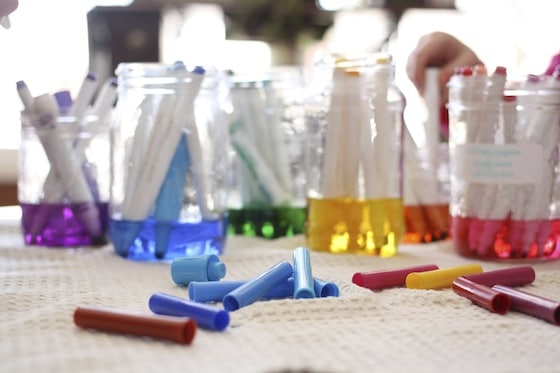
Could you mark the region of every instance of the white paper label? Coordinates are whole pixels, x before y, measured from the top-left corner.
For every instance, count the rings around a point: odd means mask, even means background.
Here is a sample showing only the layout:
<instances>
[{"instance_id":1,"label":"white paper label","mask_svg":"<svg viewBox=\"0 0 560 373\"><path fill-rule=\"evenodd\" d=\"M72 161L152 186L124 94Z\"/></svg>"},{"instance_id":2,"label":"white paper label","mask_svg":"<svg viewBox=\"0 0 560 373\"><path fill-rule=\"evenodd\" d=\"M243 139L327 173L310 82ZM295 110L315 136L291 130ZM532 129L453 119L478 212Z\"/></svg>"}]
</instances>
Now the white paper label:
<instances>
[{"instance_id":1,"label":"white paper label","mask_svg":"<svg viewBox=\"0 0 560 373\"><path fill-rule=\"evenodd\" d=\"M544 160L542 146L537 144L509 144L505 145L487 144L464 144L455 146L455 166L453 171L456 177L471 183L528 184L537 184L541 182Z\"/></svg>"}]
</instances>

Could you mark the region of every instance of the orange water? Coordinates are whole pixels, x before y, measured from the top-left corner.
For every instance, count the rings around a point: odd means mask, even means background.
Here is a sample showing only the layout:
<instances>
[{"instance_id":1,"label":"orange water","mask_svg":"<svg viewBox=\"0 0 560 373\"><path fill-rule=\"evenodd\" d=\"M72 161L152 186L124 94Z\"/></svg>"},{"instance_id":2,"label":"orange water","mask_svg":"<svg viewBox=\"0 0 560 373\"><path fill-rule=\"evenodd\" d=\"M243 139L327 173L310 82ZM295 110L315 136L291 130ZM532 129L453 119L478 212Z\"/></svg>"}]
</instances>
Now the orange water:
<instances>
[{"instance_id":1,"label":"orange water","mask_svg":"<svg viewBox=\"0 0 560 373\"><path fill-rule=\"evenodd\" d=\"M448 204L435 204L431 205L404 205L404 213L406 228L406 232L403 239L403 243L426 243L443 240L449 238L450 230L450 221L449 208Z\"/></svg>"},{"instance_id":2,"label":"orange water","mask_svg":"<svg viewBox=\"0 0 560 373\"><path fill-rule=\"evenodd\" d=\"M398 198L392 199L386 199L364 200L347 198L333 199L320 199L308 198L307 243L310 249L335 253L351 253L375 255L383 257L390 257L394 255L405 231L402 199Z\"/></svg>"}]
</instances>

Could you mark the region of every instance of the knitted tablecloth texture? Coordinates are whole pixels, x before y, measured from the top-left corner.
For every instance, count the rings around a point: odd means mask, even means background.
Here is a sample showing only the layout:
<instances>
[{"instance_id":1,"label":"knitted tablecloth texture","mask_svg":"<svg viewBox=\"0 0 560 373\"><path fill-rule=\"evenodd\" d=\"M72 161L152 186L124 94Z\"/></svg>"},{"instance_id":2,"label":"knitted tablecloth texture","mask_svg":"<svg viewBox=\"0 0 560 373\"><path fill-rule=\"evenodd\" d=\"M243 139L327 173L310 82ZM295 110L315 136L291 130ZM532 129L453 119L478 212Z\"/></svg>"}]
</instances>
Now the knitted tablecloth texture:
<instances>
[{"instance_id":1,"label":"knitted tablecloth texture","mask_svg":"<svg viewBox=\"0 0 560 373\"><path fill-rule=\"evenodd\" d=\"M422 264L437 264L441 268L477 262L457 255L450 242L419 245L401 245L398 254L391 258L311 252L312 276L338 284L340 297L259 301L230 313L231 321L225 332L215 332L199 328L191 345L180 345L170 342L80 329L73 324L73 311L80 305L110 307L150 314L148 298L157 291L188 298L187 289L174 284L170 276L170 262L134 262L117 256L110 245L100 248L59 249L24 246L17 220L0 221L0 269L2 296L0 304L0 372L7 372L309 372L560 372L560 327L512 310L505 315L494 314L455 294L451 289L425 290L394 288L374 292L354 285L350 279L355 272L397 268ZM225 280L246 280L255 277L280 261L291 261L294 248L306 244L303 236L268 241L255 238L229 237L222 259L227 269ZM560 262L532 262L537 274L536 280L522 289L553 299L560 299ZM511 267L525 262L479 262L487 270Z\"/></svg>"}]
</instances>

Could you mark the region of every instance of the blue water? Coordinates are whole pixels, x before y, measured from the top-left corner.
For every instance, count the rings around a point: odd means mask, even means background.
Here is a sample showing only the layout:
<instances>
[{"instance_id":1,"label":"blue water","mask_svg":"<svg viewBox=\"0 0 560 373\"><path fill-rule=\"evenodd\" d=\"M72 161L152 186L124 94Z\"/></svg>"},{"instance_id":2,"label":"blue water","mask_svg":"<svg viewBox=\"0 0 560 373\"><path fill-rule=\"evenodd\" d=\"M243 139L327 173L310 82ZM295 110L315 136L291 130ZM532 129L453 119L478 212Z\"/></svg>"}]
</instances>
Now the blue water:
<instances>
[{"instance_id":1,"label":"blue water","mask_svg":"<svg viewBox=\"0 0 560 373\"><path fill-rule=\"evenodd\" d=\"M136 239L124 255L127 259L141 261L171 260L178 257L192 256L212 254L220 255L223 251L225 245L227 229L227 218L205 221L197 223L178 222L166 223L170 228L169 244L163 258L156 257L155 246L156 224L152 218L145 221ZM122 226L123 221L111 219L109 222L109 238L113 241L117 239L114 235L119 233L119 226ZM158 225L164 224L159 221Z\"/></svg>"}]
</instances>

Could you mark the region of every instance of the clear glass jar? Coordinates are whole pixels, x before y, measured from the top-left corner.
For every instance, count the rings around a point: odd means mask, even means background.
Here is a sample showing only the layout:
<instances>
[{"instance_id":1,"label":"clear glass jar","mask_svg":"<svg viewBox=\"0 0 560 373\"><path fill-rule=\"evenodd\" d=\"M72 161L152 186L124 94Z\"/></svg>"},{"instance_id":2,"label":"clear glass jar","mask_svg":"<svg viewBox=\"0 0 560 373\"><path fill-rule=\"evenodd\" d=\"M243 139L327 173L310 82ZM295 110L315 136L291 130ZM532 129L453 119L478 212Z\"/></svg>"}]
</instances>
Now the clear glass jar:
<instances>
[{"instance_id":1,"label":"clear glass jar","mask_svg":"<svg viewBox=\"0 0 560 373\"><path fill-rule=\"evenodd\" d=\"M256 236L272 239L304 233L306 214L305 168L303 159L305 146L304 127L305 114L304 77L300 68L293 66L271 68L266 71L231 75L230 80L232 109L230 119L230 138L235 154L232 170L228 207L229 234Z\"/></svg>"},{"instance_id":2,"label":"clear glass jar","mask_svg":"<svg viewBox=\"0 0 560 373\"><path fill-rule=\"evenodd\" d=\"M326 59L317 67L306 106L306 166L308 202L307 237L308 245L311 249L336 253L364 253L389 257L395 254L404 233L402 186L402 162L403 96L394 82L394 68L389 55L366 55L362 56L333 56Z\"/></svg>"},{"instance_id":3,"label":"clear glass jar","mask_svg":"<svg viewBox=\"0 0 560 373\"><path fill-rule=\"evenodd\" d=\"M113 129L110 219L109 235L117 253L124 257L135 260L170 259L177 257L208 254L222 254L224 246L227 222L226 200L227 196L226 178L229 166L228 133L223 101L228 93L221 73L212 67L188 67L179 62L171 65L156 63L121 63L117 69L119 88Z\"/></svg>"},{"instance_id":4,"label":"clear glass jar","mask_svg":"<svg viewBox=\"0 0 560 373\"><path fill-rule=\"evenodd\" d=\"M101 121L97 115L87 115L81 118L65 115L57 115L56 103L45 95L36 100L36 104L43 99L43 108L48 109L40 114L21 113L21 141L19 151L18 198L22 211L22 229L25 244L54 247L70 247L100 245L107 243L108 209L110 189L110 150L109 121ZM49 115L49 106L54 108Z\"/></svg>"},{"instance_id":5,"label":"clear glass jar","mask_svg":"<svg viewBox=\"0 0 560 373\"><path fill-rule=\"evenodd\" d=\"M550 78L541 78L510 88L509 82L498 99L491 100L486 97L492 82L488 78L485 84L476 81L475 76L456 75L449 81L450 99L448 107L450 118L450 139L451 193L450 210L452 221L452 238L457 250L461 255L486 259L521 259L546 260L560 258L560 163L559 159L560 129L560 89L550 89Z\"/></svg>"}]
</instances>

